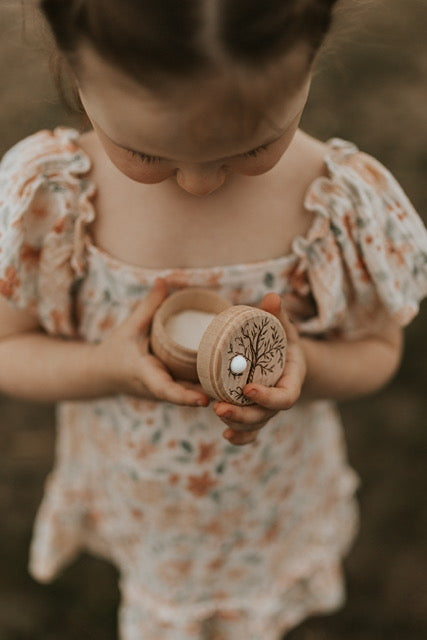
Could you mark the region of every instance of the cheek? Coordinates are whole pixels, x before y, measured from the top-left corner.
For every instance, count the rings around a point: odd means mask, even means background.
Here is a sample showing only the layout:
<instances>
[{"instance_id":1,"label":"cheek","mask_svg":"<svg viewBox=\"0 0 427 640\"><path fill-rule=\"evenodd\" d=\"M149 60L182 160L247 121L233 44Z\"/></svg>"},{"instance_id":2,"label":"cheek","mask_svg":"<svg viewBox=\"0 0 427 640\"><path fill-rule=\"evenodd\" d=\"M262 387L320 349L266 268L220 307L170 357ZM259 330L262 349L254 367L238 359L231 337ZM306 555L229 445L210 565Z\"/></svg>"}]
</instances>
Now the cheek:
<instances>
[{"instance_id":1,"label":"cheek","mask_svg":"<svg viewBox=\"0 0 427 640\"><path fill-rule=\"evenodd\" d=\"M132 180L143 183L150 184L161 182L172 175L174 171L164 163L147 164L142 162L139 158L135 157L119 147L113 144L98 126L92 121L93 126L104 149L111 161L119 171Z\"/></svg>"},{"instance_id":2,"label":"cheek","mask_svg":"<svg viewBox=\"0 0 427 640\"><path fill-rule=\"evenodd\" d=\"M252 159L251 161L243 161L240 165L236 165L234 169L238 173L249 176L254 176L262 174L267 172L273 168L281 158L282 154L276 154L268 158L256 160Z\"/></svg>"},{"instance_id":3,"label":"cheek","mask_svg":"<svg viewBox=\"0 0 427 640\"><path fill-rule=\"evenodd\" d=\"M174 174L173 170L162 163L150 165L143 163L136 158L128 157L127 153L118 152L116 153L106 150L110 159L119 171L131 179L135 181L147 184L153 184L161 182Z\"/></svg>"},{"instance_id":4,"label":"cheek","mask_svg":"<svg viewBox=\"0 0 427 640\"><path fill-rule=\"evenodd\" d=\"M288 145L287 144L286 148L282 147L279 149L264 154L260 154L260 158L246 159L235 164L234 170L239 173L249 176L256 176L267 172L273 168L277 164L284 153Z\"/></svg>"},{"instance_id":5,"label":"cheek","mask_svg":"<svg viewBox=\"0 0 427 640\"><path fill-rule=\"evenodd\" d=\"M240 166L236 166L236 171L244 175L251 176L259 175L267 172L273 168L279 161L290 145L297 129L297 123L287 134L285 137L281 138L279 142L272 146L265 154L261 152L259 157L249 160L242 161Z\"/></svg>"}]
</instances>

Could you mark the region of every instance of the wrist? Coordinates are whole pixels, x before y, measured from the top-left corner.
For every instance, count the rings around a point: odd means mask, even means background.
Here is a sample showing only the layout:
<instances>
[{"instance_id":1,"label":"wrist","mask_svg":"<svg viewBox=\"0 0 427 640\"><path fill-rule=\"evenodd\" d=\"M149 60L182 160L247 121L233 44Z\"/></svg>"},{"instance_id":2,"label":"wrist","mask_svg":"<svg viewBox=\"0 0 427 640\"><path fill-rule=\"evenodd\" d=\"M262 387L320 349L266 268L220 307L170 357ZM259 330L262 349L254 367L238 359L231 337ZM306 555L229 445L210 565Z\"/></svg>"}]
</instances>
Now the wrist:
<instances>
[{"instance_id":1,"label":"wrist","mask_svg":"<svg viewBox=\"0 0 427 640\"><path fill-rule=\"evenodd\" d=\"M119 377L117 373L117 364L111 361L111 352L105 348L105 343L100 342L98 343L88 343L87 361L88 375L94 379L100 391L100 395L112 395L120 393L119 386Z\"/></svg>"}]
</instances>

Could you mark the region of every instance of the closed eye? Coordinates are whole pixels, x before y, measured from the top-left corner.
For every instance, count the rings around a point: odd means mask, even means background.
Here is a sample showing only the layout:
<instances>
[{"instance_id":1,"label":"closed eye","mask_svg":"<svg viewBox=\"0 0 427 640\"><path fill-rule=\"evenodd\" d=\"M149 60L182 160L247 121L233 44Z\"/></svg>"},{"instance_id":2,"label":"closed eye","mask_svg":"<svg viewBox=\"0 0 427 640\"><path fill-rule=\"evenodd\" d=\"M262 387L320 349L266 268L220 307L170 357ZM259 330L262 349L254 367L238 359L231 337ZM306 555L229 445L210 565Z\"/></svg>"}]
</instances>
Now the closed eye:
<instances>
[{"instance_id":1,"label":"closed eye","mask_svg":"<svg viewBox=\"0 0 427 640\"><path fill-rule=\"evenodd\" d=\"M134 158L136 157L148 164L159 162L163 159L155 156L151 156L140 152L134 151L130 149L126 149L127 152Z\"/></svg>"},{"instance_id":2,"label":"closed eye","mask_svg":"<svg viewBox=\"0 0 427 640\"><path fill-rule=\"evenodd\" d=\"M262 145L248 152L241 154L240 155L244 157L256 157L259 153L268 149L269 145L267 143L266 145Z\"/></svg>"},{"instance_id":3,"label":"closed eye","mask_svg":"<svg viewBox=\"0 0 427 640\"><path fill-rule=\"evenodd\" d=\"M133 158L136 157L142 161L148 164L152 164L160 162L164 159L163 158L155 156L148 155L144 153L135 151L130 149L125 149ZM247 152L238 155L237 157L256 157L260 153L268 149L269 144L265 144Z\"/></svg>"}]
</instances>

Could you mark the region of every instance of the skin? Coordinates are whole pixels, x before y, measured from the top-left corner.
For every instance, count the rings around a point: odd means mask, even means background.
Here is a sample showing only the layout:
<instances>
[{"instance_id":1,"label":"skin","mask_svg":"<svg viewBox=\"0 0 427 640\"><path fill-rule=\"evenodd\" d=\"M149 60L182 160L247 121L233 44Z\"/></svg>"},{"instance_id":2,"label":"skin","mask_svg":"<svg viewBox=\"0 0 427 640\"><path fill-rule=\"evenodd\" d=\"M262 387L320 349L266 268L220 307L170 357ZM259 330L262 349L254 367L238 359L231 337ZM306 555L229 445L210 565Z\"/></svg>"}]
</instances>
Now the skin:
<instances>
[{"instance_id":1,"label":"skin","mask_svg":"<svg viewBox=\"0 0 427 640\"><path fill-rule=\"evenodd\" d=\"M112 252L129 256L132 239L148 233L148 225L153 225L153 238L162 233L162 243L155 244L153 256L161 261L169 259L176 235L191 221L204 232L197 238L201 245L200 266L216 265L218 245L209 240L216 228L233 234L234 218L240 224L253 222L252 244L259 244L266 256L282 255L282 241L272 250L270 238L258 236L258 213L268 216L283 209L282 189L275 200L265 200L274 187L284 185L287 210L286 227L289 246L293 238L307 229L299 208L290 206L290 194L297 183L319 176L321 169L312 166L315 155L324 158L320 143L307 141L298 126L311 84L305 47L297 48L272 71L269 84L253 75L221 73L203 80L197 87L183 83L173 88L170 100L155 96L98 57L87 45L82 45L77 81L81 98L94 130L80 141L94 160L104 184L110 187L106 200L118 198L119 210L115 205L96 238L111 242ZM159 280L148 297L142 300L128 319L99 344L60 340L44 334L33 317L0 299L0 360L8 365L0 369L0 391L31 400L51 401L99 397L120 393L192 406L209 406L210 399L199 386L173 379L163 364L149 352L150 323L156 310L169 293L165 280ZM226 426L223 436L236 446L253 442L259 432L277 412L290 409L299 398L346 398L373 392L389 381L399 363L403 337L397 324L387 317L365 337L353 342L342 340L319 341L301 337L286 312L299 316L290 299L269 293L259 305L279 318L288 336L288 357L283 375L274 388L252 383L243 390L257 404L243 408L222 402L213 402L213 409ZM245 126L246 110L236 110L235 79L239 82L243 104L255 93L265 108L252 127ZM144 162L135 152L163 158L153 163ZM249 192L253 208L238 205ZM268 147L256 155L242 156L267 143ZM145 255L138 243L134 256ZM184 248L193 257L194 243ZM278 221L271 219L269 228L276 228ZM143 218L145 209L156 213ZM286 89L278 94L277 87L284 84ZM114 226L120 209L119 227ZM299 202L303 188L294 197ZM123 241L122 226L128 231ZM166 230L172 240L167 244Z\"/></svg>"}]
</instances>

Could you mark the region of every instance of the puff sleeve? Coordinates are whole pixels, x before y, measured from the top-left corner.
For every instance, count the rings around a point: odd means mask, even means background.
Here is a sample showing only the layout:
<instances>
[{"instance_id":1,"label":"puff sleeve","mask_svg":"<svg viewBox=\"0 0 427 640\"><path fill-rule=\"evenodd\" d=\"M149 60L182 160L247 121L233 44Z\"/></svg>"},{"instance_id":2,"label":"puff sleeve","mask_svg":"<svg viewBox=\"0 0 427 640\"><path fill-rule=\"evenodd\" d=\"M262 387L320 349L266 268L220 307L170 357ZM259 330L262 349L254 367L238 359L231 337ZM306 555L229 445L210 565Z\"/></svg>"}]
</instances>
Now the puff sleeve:
<instances>
[{"instance_id":1,"label":"puff sleeve","mask_svg":"<svg viewBox=\"0 0 427 640\"><path fill-rule=\"evenodd\" d=\"M317 236L300 243L296 248L306 265L307 276L317 309L316 315L302 323L301 328L308 332L325 331L339 327L349 333L374 325L375 319L385 312L403 326L409 323L418 311L420 302L427 294L427 232L425 226L395 178L380 162L345 141L334 138L331 142L332 151L327 160L328 175L318 178L306 198L306 207L317 213Z\"/></svg>"},{"instance_id":2,"label":"puff sleeve","mask_svg":"<svg viewBox=\"0 0 427 640\"><path fill-rule=\"evenodd\" d=\"M17 308L26 309L37 316L42 327L51 334L70 336L75 334L72 304L72 290L74 282L82 275L78 257L81 252L81 240L79 236L83 221L88 222L92 214L88 198L91 187L82 177L89 169L89 160L79 149L75 141L79 134L73 129L59 128L54 131L41 131L21 141L6 153L0 164L0 294Z\"/></svg>"}]
</instances>

